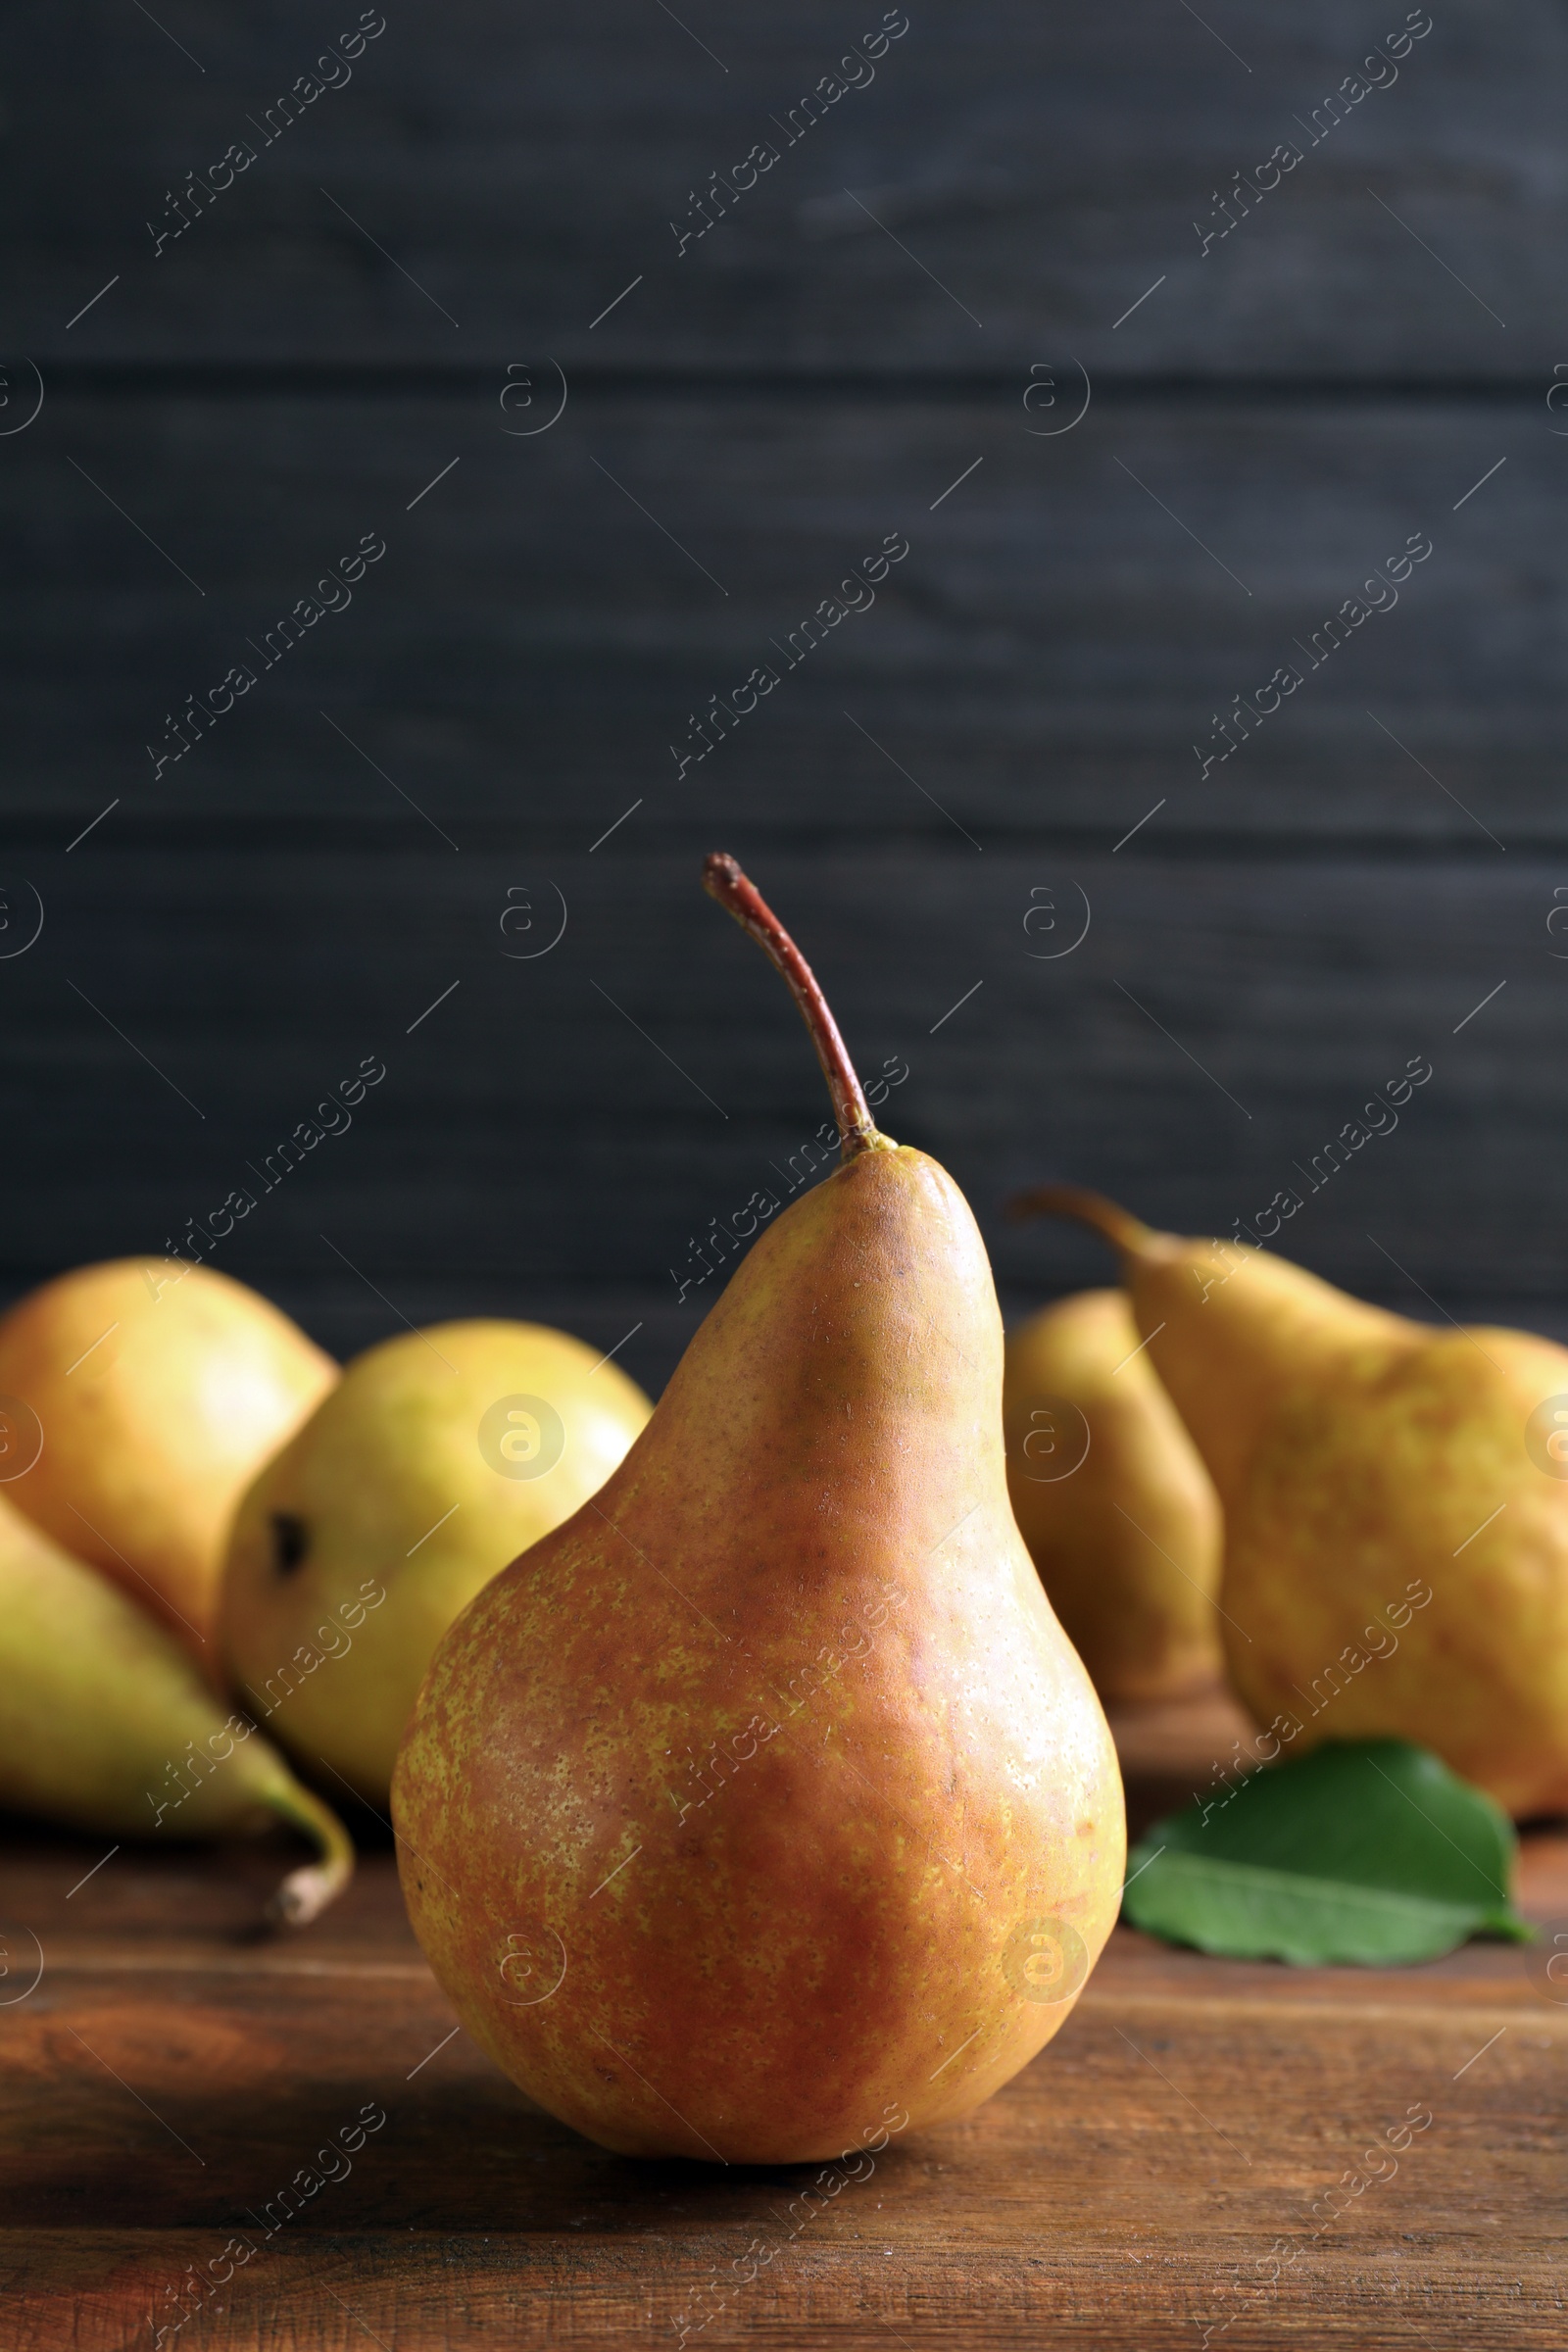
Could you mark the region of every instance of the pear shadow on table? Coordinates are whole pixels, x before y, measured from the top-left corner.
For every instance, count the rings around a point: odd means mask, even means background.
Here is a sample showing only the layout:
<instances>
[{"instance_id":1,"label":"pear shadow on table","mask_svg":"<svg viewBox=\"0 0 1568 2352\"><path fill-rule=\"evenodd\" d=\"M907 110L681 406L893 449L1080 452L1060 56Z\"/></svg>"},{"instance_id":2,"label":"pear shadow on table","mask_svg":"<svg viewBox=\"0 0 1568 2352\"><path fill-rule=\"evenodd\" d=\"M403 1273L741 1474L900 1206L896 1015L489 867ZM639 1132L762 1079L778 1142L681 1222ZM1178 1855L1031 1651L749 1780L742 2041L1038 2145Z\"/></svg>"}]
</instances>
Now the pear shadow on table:
<instances>
[{"instance_id":1,"label":"pear shadow on table","mask_svg":"<svg viewBox=\"0 0 1568 2352\"><path fill-rule=\"evenodd\" d=\"M0 1930L37 1934L48 1949L62 1936L76 1943L78 1966L87 1958L81 1945L99 1942L123 1964L146 1941L185 1940L222 1951L270 1945L307 1951L316 1935L365 1934L370 1922L399 1948L415 1949L394 1873L376 1870L378 1852L390 1857L394 1840L368 1814L364 1838L357 1819L351 1832L363 1869L317 1923L301 1931L282 1927L270 1915L271 1899L290 1873L314 1859L312 1844L279 1823L255 1834L206 1841L74 1831L0 1809L0 1842L4 1851L4 1883L0 1889Z\"/></svg>"},{"instance_id":2,"label":"pear shadow on table","mask_svg":"<svg viewBox=\"0 0 1568 2352\"><path fill-rule=\"evenodd\" d=\"M1226 1681L1218 1677L1168 1698L1102 1702L1117 1748L1125 1796L1129 1844L1136 1842L1153 1823L1236 1784L1237 1774L1267 1769L1256 1725ZM1532 1815L1515 1823L1520 1835L1562 1832L1568 1807L1555 1812Z\"/></svg>"},{"instance_id":3,"label":"pear shadow on table","mask_svg":"<svg viewBox=\"0 0 1568 2352\"><path fill-rule=\"evenodd\" d=\"M1216 1677L1168 1698L1102 1701L1117 1749L1125 1798L1129 1845L1136 1841L1154 1821L1181 1810L1208 1791L1226 1768L1234 1773L1239 1748L1252 1738L1253 1725L1222 1679Z\"/></svg>"},{"instance_id":4,"label":"pear shadow on table","mask_svg":"<svg viewBox=\"0 0 1568 2352\"><path fill-rule=\"evenodd\" d=\"M6 2186L7 2227L161 2230L220 2229L294 2243L308 2233L432 2231L456 2235L517 2232L663 2233L763 2224L813 2180L822 2164L722 2166L681 2159L630 2159L599 2148L528 2102L510 2082L472 2074L422 2088L363 2086L367 2101L379 2100L388 2119L352 2157L326 2161L342 2127L357 2114L360 2088L288 2082L159 2098L157 2129L105 2104L96 2108L98 2146L43 2150ZM340 2172L293 2212L286 2193L302 2171ZM892 2182L908 2170L911 2152L891 2143L874 2161L878 2182Z\"/></svg>"},{"instance_id":5,"label":"pear shadow on table","mask_svg":"<svg viewBox=\"0 0 1568 2352\"><path fill-rule=\"evenodd\" d=\"M297 1757L290 1759L295 1772L329 1804L350 1834L358 1852L364 1854L395 1850L396 1840L389 1817L390 1795L381 1800L378 1807L372 1806L330 1770Z\"/></svg>"}]
</instances>

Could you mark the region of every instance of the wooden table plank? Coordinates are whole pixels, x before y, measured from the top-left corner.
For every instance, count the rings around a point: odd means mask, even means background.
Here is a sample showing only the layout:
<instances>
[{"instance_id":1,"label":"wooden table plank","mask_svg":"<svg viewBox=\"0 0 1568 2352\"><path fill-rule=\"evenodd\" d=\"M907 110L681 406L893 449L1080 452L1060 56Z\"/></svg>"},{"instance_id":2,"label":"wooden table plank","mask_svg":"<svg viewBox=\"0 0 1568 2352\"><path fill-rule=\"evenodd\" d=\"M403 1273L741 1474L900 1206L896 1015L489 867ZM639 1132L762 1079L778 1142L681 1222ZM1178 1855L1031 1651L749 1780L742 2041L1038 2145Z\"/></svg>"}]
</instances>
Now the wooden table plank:
<instances>
[{"instance_id":1,"label":"wooden table plank","mask_svg":"<svg viewBox=\"0 0 1568 2352\"><path fill-rule=\"evenodd\" d=\"M978 393L794 397L689 390L584 392L542 437L508 439L499 372L451 398L369 386L336 396L53 398L0 469L0 518L18 555L0 587L0 662L13 747L0 804L15 846L65 847L119 798L75 861L104 857L137 823L168 845L213 841L235 824L303 850L323 823L367 849L506 842L581 855L641 801L598 856L603 868L684 818L744 817L766 836L923 837L963 855L1051 829L1108 849L1163 802L1135 846L1351 843L1485 859L1566 837L1556 765L1564 720L1556 507L1563 460L1544 404L1435 398L1097 400L1071 434L1033 439L1019 376ZM265 637L368 532L386 541L380 557L281 655ZM167 722L244 662L257 682L179 749ZM731 704L763 662L778 679L704 755L692 717ZM843 598L865 610L800 634L890 535L909 552ZM1324 631L1413 535L1432 555L1365 595L1385 610ZM1243 696L1250 709L1287 662L1300 674L1275 711L1233 723L1234 755L1215 726ZM169 550L167 563L109 503L115 499Z\"/></svg>"},{"instance_id":2,"label":"wooden table plank","mask_svg":"<svg viewBox=\"0 0 1568 2352\"><path fill-rule=\"evenodd\" d=\"M623 2342L760 2345L1086 2345L1295 2342L1364 2348L1561 2346L1568 2006L1548 1997L1541 1952L1478 1943L1428 1967L1371 1972L1215 1962L1119 1930L1067 2027L1012 2085L968 2122L889 2145L870 2174L808 2223L792 2207L810 2171L631 2163L591 2147L532 2106L459 2034L407 1931L387 1852L369 1853L352 1892L316 1930L282 1944L255 1936L268 1853L122 1855L71 1894L94 1850L21 1832L7 1842L4 1906L13 1949L29 1924L46 1955L43 1983L0 2015L0 2276L8 2352L123 2352L154 2340L147 2318L237 2234L256 2250L171 2341L224 2352L331 2352L374 2338L393 2352ZM1238 1722L1224 1701L1121 1718L1134 1821L1206 1784ZM1527 1839L1520 1896L1533 1918L1568 1919L1568 1836L1543 1831ZM1330 2225L1321 2201L1373 2138L1430 2112L1392 2172ZM278 2192L367 2108L380 2123L299 2216L285 2222Z\"/></svg>"},{"instance_id":3,"label":"wooden table plank","mask_svg":"<svg viewBox=\"0 0 1568 2352\"><path fill-rule=\"evenodd\" d=\"M1555 1186L1562 1007L1554 914L1564 842L1554 444L1546 418L1471 401L1100 403L1064 441L1033 442L1015 391L941 399L600 392L537 443L506 441L497 399L359 390L343 397L54 399L0 471L0 512L22 556L0 590L10 758L0 793L9 851L48 910L37 946L0 964L0 1063L15 1102L0 1287L14 1294L66 1262L157 1245L220 1202L367 1053L391 1070L346 1135L266 1201L220 1260L282 1295L345 1351L387 1329L386 1309L318 1239L323 1230L411 1316L504 1310L584 1325L659 1386L707 1293L675 1305L692 1240L747 1201L821 1124L816 1076L773 978L696 899L697 857L722 842L754 860L820 964L862 1060L906 1059L901 1129L953 1166L982 1214L1011 1299L1099 1276L1103 1259L1055 1234L1017 1235L995 1214L1009 1186L1056 1172L1137 1195L1148 1212L1196 1230L1251 1218L1413 1054L1442 1063L1403 1130L1314 1200L1289 1239L1330 1278L1417 1306L1368 1231L1451 1311L1560 1323L1568 1283ZM1393 612L1366 622L1237 757L1201 780L1191 745L1243 683L1252 688L1423 518L1437 543ZM667 744L902 517L912 544L864 618L845 622L678 788ZM184 760L153 781L145 739L379 517L389 554ZM543 961L507 961L500 922L513 885L564 895L569 929ZM1064 961L1035 961L1023 924L1038 887L1090 897L1094 927ZM724 599L592 465L598 455L731 589ZM73 456L209 590L203 601L67 463ZM1250 598L1117 466L1120 457L1253 589ZM135 1040L207 1115L201 1122L107 1024ZM629 1024L637 1021L729 1115L724 1120ZM977 452L983 466L932 514L933 501ZM1453 503L1503 453L1509 462L1455 515ZM460 465L409 514L408 502L456 454Z\"/></svg>"},{"instance_id":4,"label":"wooden table plank","mask_svg":"<svg viewBox=\"0 0 1568 2352\"><path fill-rule=\"evenodd\" d=\"M340 1352L369 1345L396 1322L377 1290L415 1321L496 1311L564 1322L608 1348L623 1340L636 1377L660 1388L717 1290L695 1248L760 1191L779 1200L827 1115L817 1072L775 978L718 920L695 887L704 832L691 820L685 843L615 866L582 856L541 863L469 844L461 858L321 846L305 861L278 848L168 853L141 845L31 866L50 917L36 948L0 970L0 1079L24 1106L9 1139L4 1282L15 1293L65 1264L177 1240L243 1185L258 1203L213 1260L279 1297ZM1291 1186L1303 1200L1280 1245L1340 1284L1416 1314L1449 1313L1559 1331L1568 1285L1557 1172L1567 972L1545 928L1563 867L1529 854L1396 867L1357 855L1288 866L1261 855L1174 862L1052 845L958 857L926 842L882 849L871 889L858 846L752 845L725 825L815 958L863 1068L908 1072L882 1106L890 1132L935 1152L972 1200L1011 1313L1109 1275L1105 1251L1069 1227L1007 1221L1007 1193L1054 1176L1095 1184L1177 1230L1230 1233ZM269 1192L256 1170L366 1053L388 1070L339 1133ZM498 918L516 881L559 885L571 915L560 948L535 964L507 961ZM1312 1159L1412 1057L1433 1069L1391 1128L1313 1191ZM1050 885L1064 916L1094 909L1088 937L1061 960L1035 960L1023 920ZM95 1004L202 1108L195 1116L92 1010ZM456 980L458 991L409 1037L404 1032Z\"/></svg>"},{"instance_id":5,"label":"wooden table plank","mask_svg":"<svg viewBox=\"0 0 1568 2352\"><path fill-rule=\"evenodd\" d=\"M1341 122L1325 103L1410 12L1283 0L1265 14L1127 0L1113 12L1050 10L998 0L977 11L909 10L908 28L809 129L786 120L885 15L880 1L802 0L790 11L665 12L611 0L588 16L456 0L435 19L382 11L386 28L286 130L265 116L339 28L296 4L190 26L187 57L131 10L84 29L76 11L29 11L6 38L12 85L35 95L15 111L10 314L42 365L103 357L434 363L557 353L567 367L893 374L910 368L967 373L1077 352L1089 367L1146 375L1452 375L1545 382L1559 354L1556 262L1566 223L1558 146L1568 46L1550 0L1515 0L1504 39L1484 0L1448 0ZM682 254L670 223L702 228L692 199L766 140L779 159ZM1289 141L1302 158L1263 200L1216 201ZM191 194L238 141L256 160L210 197ZM61 111L41 94L70 91L74 169L60 171ZM115 273L122 281L68 331L67 321Z\"/></svg>"}]
</instances>

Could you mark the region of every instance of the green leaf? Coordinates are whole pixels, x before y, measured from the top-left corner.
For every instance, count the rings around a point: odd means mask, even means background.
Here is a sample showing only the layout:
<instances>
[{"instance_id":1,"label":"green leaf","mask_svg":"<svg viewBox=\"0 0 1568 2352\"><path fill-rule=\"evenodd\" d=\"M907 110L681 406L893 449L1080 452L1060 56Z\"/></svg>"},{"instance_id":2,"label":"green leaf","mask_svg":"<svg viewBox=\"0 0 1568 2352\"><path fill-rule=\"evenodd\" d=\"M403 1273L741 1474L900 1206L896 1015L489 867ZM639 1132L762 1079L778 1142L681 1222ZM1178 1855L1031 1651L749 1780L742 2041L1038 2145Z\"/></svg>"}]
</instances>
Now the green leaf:
<instances>
[{"instance_id":1,"label":"green leaf","mask_svg":"<svg viewBox=\"0 0 1568 2352\"><path fill-rule=\"evenodd\" d=\"M1441 1956L1479 1932L1529 1941L1534 1933L1512 1908L1508 1888L1517 1843L1511 1823L1492 1799L1458 1779L1435 1755L1402 1740L1326 1743L1300 1759L1263 1768L1223 1796L1203 1800L1152 1827L1131 1853L1123 1908L1130 1925L1168 1940L1238 1958L1275 1957L1298 1965L1404 1963Z\"/></svg>"}]
</instances>

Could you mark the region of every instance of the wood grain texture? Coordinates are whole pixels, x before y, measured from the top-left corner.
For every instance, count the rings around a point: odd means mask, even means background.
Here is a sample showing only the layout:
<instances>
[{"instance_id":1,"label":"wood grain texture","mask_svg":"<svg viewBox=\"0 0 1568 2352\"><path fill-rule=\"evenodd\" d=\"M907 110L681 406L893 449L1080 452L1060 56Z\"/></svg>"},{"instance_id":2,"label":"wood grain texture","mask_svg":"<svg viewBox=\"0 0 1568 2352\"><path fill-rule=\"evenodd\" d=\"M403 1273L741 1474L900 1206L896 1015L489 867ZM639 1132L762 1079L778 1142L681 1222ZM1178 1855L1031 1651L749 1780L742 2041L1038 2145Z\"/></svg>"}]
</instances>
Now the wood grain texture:
<instances>
[{"instance_id":1,"label":"wood grain texture","mask_svg":"<svg viewBox=\"0 0 1568 2352\"><path fill-rule=\"evenodd\" d=\"M1560 1098L1561 618L1549 431L1457 400L1259 413L1241 402L1100 408L1065 441L1032 443L1016 400L830 400L621 390L583 402L538 442L507 442L494 390L481 402L406 394L60 401L0 488L26 564L4 595L13 760L1 790L10 871L43 896L43 937L0 968L15 1202L0 1259L11 1292L66 1261L161 1246L219 1204L367 1054L390 1069L344 1134L265 1200L226 1254L341 1351L430 1313L507 1310L560 1317L609 1348L641 1321L626 1361L657 1387L708 1297L687 1252L821 1125L816 1075L777 983L715 921L694 881L702 852L722 843L750 859L809 949L865 1064L908 1062L889 1122L951 1165L979 1207L1012 1300L1101 1271L1084 1245L999 1224L1006 1190L1051 1174L1095 1181L1192 1230L1249 1222L1413 1054L1438 1073L1404 1123L1310 1201L1290 1243L1336 1280L1428 1312L1400 1267L1450 1309L1558 1327L1567 1282L1552 1156ZM1387 611L1311 667L1310 635L1380 559L1428 525L1435 547ZM389 542L341 611L266 667L265 632L368 528ZM788 666L779 646L890 529L911 542L861 613ZM158 776L144 745L240 658L258 685ZM1214 711L1290 658L1302 686L1203 778ZM690 720L761 660L780 686L676 780ZM191 581L143 541L93 484L132 510ZM1088 904L1088 938L1053 961ZM1450 513L1501 450L1504 469ZM929 510L976 452L981 470Z\"/></svg>"},{"instance_id":2,"label":"wood grain texture","mask_svg":"<svg viewBox=\"0 0 1568 2352\"><path fill-rule=\"evenodd\" d=\"M22 248L10 308L39 360L87 356L460 363L474 355L617 367L894 375L912 368L966 374L1077 353L1088 367L1147 375L1546 377L1558 354L1555 251L1568 224L1557 153L1568 33L1550 0L1523 0L1502 38L1484 0L1448 0L1387 87L1356 101L1331 130L1328 100L1410 12L1291 0L1262 17L1231 5L1195 15L1146 0L1106 13L1037 10L1006 0L970 12L913 11L867 85L833 101L808 130L802 103L885 16L879 1L808 0L782 19L759 9L663 13L616 0L582 19L466 0L423 21L392 7L383 33L285 130L267 111L360 16L348 2L326 19L293 1L250 20L219 15L167 40L142 17L107 23L74 8L37 13L7 37L13 85L37 94L13 112L10 245ZM1206 253L1195 223L1225 232L1215 198L1292 140L1302 161ZM180 220L166 202L245 140L257 157L228 187L187 204L190 227L155 255L154 234ZM676 236L714 173L733 190L710 232L680 254ZM92 168L62 170L51 90L70 90L74 143ZM767 140L780 158L749 191L734 189L737 166ZM122 283L69 333L65 323L116 270ZM644 283L596 327L590 324L635 277ZM1161 276L1166 282L1124 326L1114 323Z\"/></svg>"},{"instance_id":3,"label":"wood grain texture","mask_svg":"<svg viewBox=\"0 0 1568 2352\"><path fill-rule=\"evenodd\" d=\"M811 2223L790 2208L808 2176L623 2162L590 2147L530 2106L459 2033L407 1932L388 1854L370 1853L349 1897L317 1929L282 1945L254 1939L269 1857L121 1854L70 1895L98 1851L15 1833L5 1855L7 1951L46 1956L38 1989L0 2012L1 2274L17 2352L148 2347L182 2274L194 2318L174 2342L334 2351L372 2336L405 2352L509 2343L664 2343L711 2313L698 2339L778 2345L995 2342L1177 2346L1210 2326L1238 2343L1548 2347L1562 2341L1560 2199L1568 2011L1547 1995L1542 1954L1481 1943L1422 1969L1356 1973L1210 1961L1119 1930L1071 2021L1041 2058L973 2120L890 2148ZM1120 1720L1134 1822L1210 1784L1236 1721L1217 1700ZM1389 2176L1327 2227L1321 2199L1384 2129L1424 2108L1433 2116ZM277 2193L368 2104L387 2116L341 2175L285 2224ZM1521 1899L1537 1920L1568 1915L1568 1839L1537 1834L1526 1844ZM256 2248L225 2286L197 2299L187 2280L235 2237ZM720 2310L750 2251L762 2268ZM1298 2256L1273 2287L1269 2249Z\"/></svg>"},{"instance_id":4,"label":"wood grain texture","mask_svg":"<svg viewBox=\"0 0 1568 2352\"><path fill-rule=\"evenodd\" d=\"M806 396L638 387L582 396L538 438L509 439L501 371L462 393L94 394L55 400L0 466L0 514L21 557L0 593L13 751L0 803L15 845L64 847L118 795L122 806L79 858L100 858L135 822L189 843L259 828L304 849L327 819L367 846L406 839L441 858L486 837L585 854L639 800L606 865L684 816L859 838L915 833L955 850L1057 831L1111 846L1163 801L1137 854L1172 841L1356 841L1477 858L1565 839L1555 763L1564 721L1563 589L1555 521L1564 456L1547 412L1480 400L1100 401L1066 437L1035 440L1017 383L984 395ZM283 655L267 635L369 532L388 550ZM179 761L166 723L240 662L257 678ZM1301 678L1273 714L1233 727L1233 755L1213 723L1289 663ZM778 676L750 713L711 720L761 663ZM1399 584L1364 585L1415 536L1434 549ZM892 534L909 547L875 582L844 587ZM1377 598L1382 612L1328 633L1348 600ZM825 600L862 611L802 635ZM722 738L705 759L694 712Z\"/></svg>"},{"instance_id":5,"label":"wood grain texture","mask_svg":"<svg viewBox=\"0 0 1568 2352\"><path fill-rule=\"evenodd\" d=\"M660 1383L744 1244L753 1193L781 1203L827 1164L820 1076L783 991L699 895L696 826L683 853L643 854L628 867L385 848L370 867L353 849L118 853L73 869L41 940L0 981L9 1009L0 1068L14 1101L7 1263L16 1288L60 1263L187 1242L239 1187L256 1204L211 1259L284 1298L332 1346L363 1346L397 1323L455 1313L560 1314L608 1348L643 1320L625 1360ZM1336 1279L1421 1316L1440 1310L1553 1328L1568 1281L1554 1167L1568 984L1544 927L1559 867L1542 858L1398 866L1351 857L1283 868L1260 858L1169 862L1054 852L882 846L870 888L860 848L759 849L753 862L822 973L862 1068L906 1073L880 1108L889 1133L934 1152L973 1200L1012 1304L1106 1277L1102 1251L1063 1226L1010 1227L1001 1211L1010 1190L1053 1177L1094 1182L1168 1227L1231 1234L1287 1190L1300 1199L1283 1246ZM498 923L514 880L558 883L570 908L565 938L535 964L508 960ZM275 1150L368 1055L387 1070L336 1132L279 1177ZM1433 1074L1337 1171L1322 1153L1411 1060ZM1082 926L1083 893L1093 919L1075 950L1043 961L1045 906L1068 939Z\"/></svg>"}]
</instances>

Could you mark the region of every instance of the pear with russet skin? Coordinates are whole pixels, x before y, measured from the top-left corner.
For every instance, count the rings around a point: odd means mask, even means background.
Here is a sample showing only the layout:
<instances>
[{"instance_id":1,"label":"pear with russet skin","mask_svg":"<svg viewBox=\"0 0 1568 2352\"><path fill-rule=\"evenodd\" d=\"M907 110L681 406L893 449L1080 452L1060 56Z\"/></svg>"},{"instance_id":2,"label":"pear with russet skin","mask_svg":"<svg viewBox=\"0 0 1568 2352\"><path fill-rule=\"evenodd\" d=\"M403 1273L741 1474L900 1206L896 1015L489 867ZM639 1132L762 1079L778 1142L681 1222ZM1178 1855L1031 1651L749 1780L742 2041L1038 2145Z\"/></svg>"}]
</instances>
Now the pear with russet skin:
<instances>
[{"instance_id":1,"label":"pear with russet skin","mask_svg":"<svg viewBox=\"0 0 1568 2352\"><path fill-rule=\"evenodd\" d=\"M1028 2062L1063 2022L1115 1919L1124 1868L1124 1816L1116 1756L1089 1678L1054 1617L1007 1504L1001 1414L1003 1336L989 1263L967 1203L937 1162L877 1133L831 1014L797 950L731 858L710 858L704 880L784 973L818 1049L843 1141L842 1165L769 1223L700 1328L645 1430L598 1496L483 1589L438 1648L397 1761L392 1807L409 1914L438 1979L475 2039L539 2104L594 2140L620 2153L769 2165L826 2159L971 2111Z\"/></svg>"},{"instance_id":2,"label":"pear with russet skin","mask_svg":"<svg viewBox=\"0 0 1568 2352\"><path fill-rule=\"evenodd\" d=\"M1140 1333L1218 1489L1225 1520L1222 1633L1234 1687L1281 1752L1300 1753L1319 1740L1399 1737L1431 1749L1518 1817L1568 1808L1568 1461L1554 1458L1568 1425L1568 1350L1527 1332L1421 1324L1358 1301L1272 1252L1156 1233L1101 1197L1065 1186L1028 1194L1018 1205L1086 1221L1117 1250Z\"/></svg>"},{"instance_id":3,"label":"pear with russet skin","mask_svg":"<svg viewBox=\"0 0 1568 2352\"><path fill-rule=\"evenodd\" d=\"M397 1747L429 1661L446 1627L489 1578L589 1499L620 1461L654 1408L640 1388L616 1364L571 1336L537 1325L476 1318L395 1336L357 1356L309 1421L260 1473L236 1512L222 1588L221 1638L225 1665L246 1706L312 1771L322 1764L377 1808L386 1804Z\"/></svg>"},{"instance_id":4,"label":"pear with russet skin","mask_svg":"<svg viewBox=\"0 0 1568 2352\"><path fill-rule=\"evenodd\" d=\"M1054 1607L1103 1700L1140 1702L1174 1696L1215 1682L1224 1670L1216 1610L1222 1536L1218 1499L1204 1466L1141 1345L1125 1292L1093 1291L1056 1301L1007 1336L1004 1396L1009 1492L1016 1520Z\"/></svg>"},{"instance_id":5,"label":"pear with russet skin","mask_svg":"<svg viewBox=\"0 0 1568 2352\"><path fill-rule=\"evenodd\" d=\"M251 1834L285 1823L318 1848L318 1860L288 1873L273 1899L273 1916L292 1925L307 1925L335 1897L351 1877L355 1858L347 1834L329 1808L295 1780L275 1748L241 1716L223 1714L182 1642L94 1569L67 1554L0 1496L0 1805L106 1838L197 1840Z\"/></svg>"},{"instance_id":6,"label":"pear with russet skin","mask_svg":"<svg viewBox=\"0 0 1568 2352\"><path fill-rule=\"evenodd\" d=\"M230 1518L254 1474L338 1379L338 1367L289 1318L255 1291L206 1266L154 1257L84 1266L43 1284L0 1316L0 1469L10 1500L66 1550L102 1570L186 1641L215 1680L217 1598Z\"/></svg>"}]
</instances>

